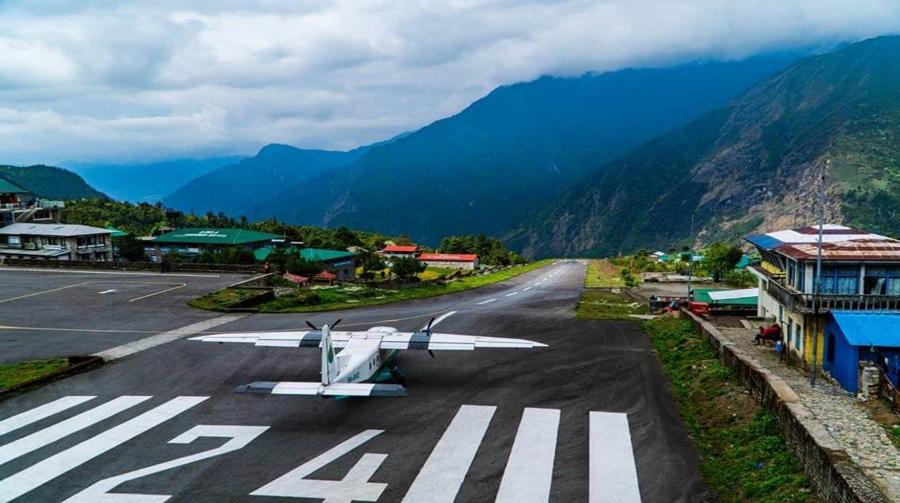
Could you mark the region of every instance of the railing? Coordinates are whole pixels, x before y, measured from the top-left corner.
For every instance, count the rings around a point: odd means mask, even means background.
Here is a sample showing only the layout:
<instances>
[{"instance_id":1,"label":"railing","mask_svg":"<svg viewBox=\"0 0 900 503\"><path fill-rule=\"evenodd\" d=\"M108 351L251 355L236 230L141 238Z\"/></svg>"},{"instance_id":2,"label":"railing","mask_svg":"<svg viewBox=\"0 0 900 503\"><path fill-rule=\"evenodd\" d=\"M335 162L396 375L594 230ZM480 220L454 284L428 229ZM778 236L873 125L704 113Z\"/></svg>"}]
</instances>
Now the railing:
<instances>
[{"instance_id":1,"label":"railing","mask_svg":"<svg viewBox=\"0 0 900 503\"><path fill-rule=\"evenodd\" d=\"M838 294L822 294L818 296L820 312L827 312L833 310L900 310L900 296L857 294L856 295ZM772 277L767 282L767 293L773 297L781 304L793 311L806 312L813 312L815 308L815 294L799 293L783 285Z\"/></svg>"},{"instance_id":2,"label":"railing","mask_svg":"<svg viewBox=\"0 0 900 503\"><path fill-rule=\"evenodd\" d=\"M899 414L900 414L900 393L882 370L880 392L881 396L890 403L893 410Z\"/></svg>"}]
</instances>

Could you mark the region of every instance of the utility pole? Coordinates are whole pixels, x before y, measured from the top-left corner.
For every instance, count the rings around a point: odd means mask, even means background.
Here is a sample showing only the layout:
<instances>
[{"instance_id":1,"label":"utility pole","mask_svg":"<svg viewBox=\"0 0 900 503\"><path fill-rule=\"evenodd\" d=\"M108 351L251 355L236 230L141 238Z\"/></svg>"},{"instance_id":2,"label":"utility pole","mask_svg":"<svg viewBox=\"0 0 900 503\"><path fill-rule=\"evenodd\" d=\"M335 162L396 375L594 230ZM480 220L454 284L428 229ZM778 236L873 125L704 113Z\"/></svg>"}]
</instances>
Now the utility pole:
<instances>
[{"instance_id":1,"label":"utility pole","mask_svg":"<svg viewBox=\"0 0 900 503\"><path fill-rule=\"evenodd\" d=\"M692 299L692 274L694 258L694 214L693 211L691 215L690 232L689 257L688 282L688 301L690 302Z\"/></svg>"},{"instance_id":2,"label":"utility pole","mask_svg":"<svg viewBox=\"0 0 900 503\"><path fill-rule=\"evenodd\" d=\"M815 387L818 361L817 353L820 324L821 283L824 223L825 191L827 170L830 164L830 159L822 163L822 170L820 176L819 199L819 212L818 216L819 224L817 250L816 271L814 283L814 294L813 301L814 305L815 329L812 340L812 363L810 375L810 383L811 387Z\"/></svg>"}]
</instances>

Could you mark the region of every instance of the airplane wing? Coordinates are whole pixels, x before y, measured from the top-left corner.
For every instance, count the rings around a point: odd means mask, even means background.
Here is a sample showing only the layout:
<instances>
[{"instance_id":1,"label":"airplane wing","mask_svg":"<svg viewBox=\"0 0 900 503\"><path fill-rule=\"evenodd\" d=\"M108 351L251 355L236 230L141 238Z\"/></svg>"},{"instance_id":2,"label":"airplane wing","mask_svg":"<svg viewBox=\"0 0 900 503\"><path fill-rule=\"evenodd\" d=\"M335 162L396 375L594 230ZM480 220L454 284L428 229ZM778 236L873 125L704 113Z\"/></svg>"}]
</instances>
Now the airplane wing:
<instances>
[{"instance_id":1,"label":"airplane wing","mask_svg":"<svg viewBox=\"0 0 900 503\"><path fill-rule=\"evenodd\" d=\"M242 343L253 344L259 347L320 347L322 336L321 331L286 331L284 332L251 332L225 333L199 336L188 339L193 341L227 343ZM366 333L364 332L347 332L331 331L333 347L340 348L345 347L351 337Z\"/></svg>"},{"instance_id":2,"label":"airplane wing","mask_svg":"<svg viewBox=\"0 0 900 503\"><path fill-rule=\"evenodd\" d=\"M407 396L407 390L400 384L336 383L326 386L316 382L281 382L259 381L240 386L236 390L237 392L270 394L332 397L345 396Z\"/></svg>"},{"instance_id":3,"label":"airplane wing","mask_svg":"<svg viewBox=\"0 0 900 503\"><path fill-rule=\"evenodd\" d=\"M522 339L464 335L440 333L430 333L422 331L411 333L395 333L381 337L380 349L417 350L450 350L467 351L479 349L517 348L528 348L547 347L547 345L533 341Z\"/></svg>"}]
</instances>

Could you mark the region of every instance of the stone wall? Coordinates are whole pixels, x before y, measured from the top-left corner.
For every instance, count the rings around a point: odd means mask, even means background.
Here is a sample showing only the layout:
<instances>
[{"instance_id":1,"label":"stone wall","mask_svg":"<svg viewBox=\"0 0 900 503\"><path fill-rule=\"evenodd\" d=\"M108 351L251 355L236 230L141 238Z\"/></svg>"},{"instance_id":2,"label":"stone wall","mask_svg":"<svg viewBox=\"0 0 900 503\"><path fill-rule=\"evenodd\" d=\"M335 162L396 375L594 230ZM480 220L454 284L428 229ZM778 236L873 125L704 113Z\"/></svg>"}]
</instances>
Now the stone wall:
<instances>
[{"instance_id":1,"label":"stone wall","mask_svg":"<svg viewBox=\"0 0 900 503\"><path fill-rule=\"evenodd\" d=\"M723 363L735 370L738 377L749 389L751 393L761 405L769 410L777 417L782 436L801 461L805 471L821 500L825 502L844 503L850 502L869 503L880 503L888 501L875 485L850 459L784 380L757 364L751 357L735 347L723 337L715 326L705 320L685 311L687 315L708 339L718 354Z\"/></svg>"}]
</instances>

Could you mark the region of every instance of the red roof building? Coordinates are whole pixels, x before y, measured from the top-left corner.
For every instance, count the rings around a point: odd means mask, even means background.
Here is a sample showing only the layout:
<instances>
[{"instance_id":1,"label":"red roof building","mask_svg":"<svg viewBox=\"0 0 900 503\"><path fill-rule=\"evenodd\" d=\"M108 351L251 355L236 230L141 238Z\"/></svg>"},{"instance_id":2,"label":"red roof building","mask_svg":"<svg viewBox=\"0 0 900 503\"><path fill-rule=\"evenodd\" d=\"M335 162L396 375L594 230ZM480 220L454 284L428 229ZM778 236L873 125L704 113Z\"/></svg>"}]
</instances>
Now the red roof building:
<instances>
[{"instance_id":1,"label":"red roof building","mask_svg":"<svg viewBox=\"0 0 900 503\"><path fill-rule=\"evenodd\" d=\"M415 245L387 245L381 252L382 254L387 255L414 255L418 253L419 247Z\"/></svg>"},{"instance_id":2,"label":"red roof building","mask_svg":"<svg viewBox=\"0 0 900 503\"><path fill-rule=\"evenodd\" d=\"M286 272L283 274L283 278L295 284L299 285L303 285L308 282L308 278L303 276L291 274L291 273Z\"/></svg>"},{"instance_id":3,"label":"red roof building","mask_svg":"<svg viewBox=\"0 0 900 503\"><path fill-rule=\"evenodd\" d=\"M330 272L326 270L324 270L317 274L313 279L324 281L333 281L337 279L337 275Z\"/></svg>"},{"instance_id":4,"label":"red roof building","mask_svg":"<svg viewBox=\"0 0 900 503\"><path fill-rule=\"evenodd\" d=\"M423 253L418 256L418 260L430 266L446 268L465 269L473 270L479 267L479 259L477 254L455 254L433 253Z\"/></svg>"}]
</instances>

